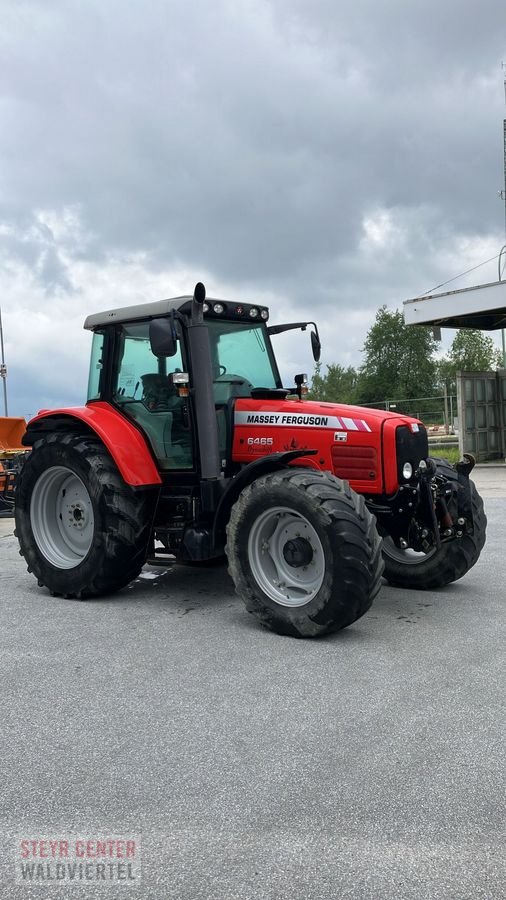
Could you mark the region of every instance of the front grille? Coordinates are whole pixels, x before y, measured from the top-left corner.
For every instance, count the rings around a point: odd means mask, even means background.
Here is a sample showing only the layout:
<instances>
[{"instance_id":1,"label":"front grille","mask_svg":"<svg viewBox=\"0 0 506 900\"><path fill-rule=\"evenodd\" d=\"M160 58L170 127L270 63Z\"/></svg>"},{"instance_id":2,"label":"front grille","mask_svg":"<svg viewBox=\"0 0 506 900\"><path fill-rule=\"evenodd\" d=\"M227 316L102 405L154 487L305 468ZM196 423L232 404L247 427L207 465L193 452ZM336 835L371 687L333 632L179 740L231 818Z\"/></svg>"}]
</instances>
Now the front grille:
<instances>
[{"instance_id":1,"label":"front grille","mask_svg":"<svg viewBox=\"0 0 506 900\"><path fill-rule=\"evenodd\" d=\"M331 447L332 462L334 473L337 477L351 481L370 481L376 479L378 470L377 457L376 449L372 447L363 447L357 446L349 447L337 445Z\"/></svg>"},{"instance_id":2,"label":"front grille","mask_svg":"<svg viewBox=\"0 0 506 900\"><path fill-rule=\"evenodd\" d=\"M429 452L427 432L424 426L419 423L417 431L412 431L411 427L406 425L398 426L396 430L396 448L399 480L401 483L405 480L402 476L402 470L404 463L410 462L414 472L418 467L420 460L427 458Z\"/></svg>"}]
</instances>

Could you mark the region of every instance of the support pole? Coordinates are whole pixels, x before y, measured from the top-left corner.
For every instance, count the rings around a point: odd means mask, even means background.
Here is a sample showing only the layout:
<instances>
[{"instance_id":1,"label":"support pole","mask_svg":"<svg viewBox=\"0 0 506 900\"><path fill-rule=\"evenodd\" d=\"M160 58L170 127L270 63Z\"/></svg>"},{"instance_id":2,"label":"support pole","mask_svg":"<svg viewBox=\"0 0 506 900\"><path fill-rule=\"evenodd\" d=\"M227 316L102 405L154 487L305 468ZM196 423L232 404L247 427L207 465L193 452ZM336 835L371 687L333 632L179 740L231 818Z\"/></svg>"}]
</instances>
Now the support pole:
<instances>
[{"instance_id":1,"label":"support pole","mask_svg":"<svg viewBox=\"0 0 506 900\"><path fill-rule=\"evenodd\" d=\"M4 406L4 414L7 418L8 414L7 387L7 370L5 362L3 332L1 311L0 307L0 374L3 384Z\"/></svg>"},{"instance_id":2,"label":"support pole","mask_svg":"<svg viewBox=\"0 0 506 900\"><path fill-rule=\"evenodd\" d=\"M445 433L448 434L449 432L449 427L448 404L448 398L447 385L445 380L443 390L444 388L444 421Z\"/></svg>"},{"instance_id":3,"label":"support pole","mask_svg":"<svg viewBox=\"0 0 506 900\"><path fill-rule=\"evenodd\" d=\"M504 172L504 190L501 192L504 200L505 223L505 236L506 234L506 118L503 121L503 150ZM502 362L503 368L506 368L506 355L505 332L504 327L501 331L502 337L502 355L503 357ZM506 76L505 78L504 86L505 88L505 100L506 98ZM506 72L506 68L503 62L503 71ZM501 272L498 279L501 280Z\"/></svg>"},{"instance_id":4,"label":"support pole","mask_svg":"<svg viewBox=\"0 0 506 900\"><path fill-rule=\"evenodd\" d=\"M504 190L500 193L503 194L505 219L504 223L505 227L505 235L506 233L506 119L503 119L503 151L504 185ZM503 357L502 362L503 368L506 368L506 355L505 332L504 327L501 331L502 335L502 355ZM503 77L505 100L506 104L506 66L504 62L502 62ZM501 280L501 272L499 275L499 280Z\"/></svg>"}]
</instances>

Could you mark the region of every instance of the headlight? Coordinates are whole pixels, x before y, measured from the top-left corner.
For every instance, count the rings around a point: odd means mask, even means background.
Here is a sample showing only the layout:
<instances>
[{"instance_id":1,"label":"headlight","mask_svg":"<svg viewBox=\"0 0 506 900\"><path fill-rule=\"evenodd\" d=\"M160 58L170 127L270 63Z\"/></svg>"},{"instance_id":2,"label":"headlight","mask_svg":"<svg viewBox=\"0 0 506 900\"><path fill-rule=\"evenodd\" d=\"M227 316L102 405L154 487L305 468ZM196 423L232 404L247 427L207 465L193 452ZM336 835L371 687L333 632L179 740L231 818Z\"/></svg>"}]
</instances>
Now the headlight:
<instances>
[{"instance_id":1,"label":"headlight","mask_svg":"<svg viewBox=\"0 0 506 900\"><path fill-rule=\"evenodd\" d=\"M224 311L224 306L220 303L215 303L213 307L213 310L215 314L222 314Z\"/></svg>"},{"instance_id":2,"label":"headlight","mask_svg":"<svg viewBox=\"0 0 506 900\"><path fill-rule=\"evenodd\" d=\"M413 468L410 462L406 462L403 466L402 471L403 478L406 480L410 480L412 478L413 472Z\"/></svg>"},{"instance_id":3,"label":"headlight","mask_svg":"<svg viewBox=\"0 0 506 900\"><path fill-rule=\"evenodd\" d=\"M258 317L258 310L254 307L252 307L249 312L249 316L252 318L254 318Z\"/></svg>"}]
</instances>

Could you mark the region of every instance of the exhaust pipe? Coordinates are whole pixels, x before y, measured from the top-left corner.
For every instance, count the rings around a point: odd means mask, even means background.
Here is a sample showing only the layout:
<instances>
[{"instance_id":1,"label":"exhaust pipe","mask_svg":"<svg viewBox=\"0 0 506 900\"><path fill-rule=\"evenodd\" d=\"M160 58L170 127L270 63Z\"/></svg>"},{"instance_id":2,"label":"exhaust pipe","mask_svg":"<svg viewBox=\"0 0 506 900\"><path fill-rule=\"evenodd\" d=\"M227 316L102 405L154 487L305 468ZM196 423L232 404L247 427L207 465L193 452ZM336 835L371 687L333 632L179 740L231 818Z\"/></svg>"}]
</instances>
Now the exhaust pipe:
<instances>
[{"instance_id":1,"label":"exhaust pipe","mask_svg":"<svg viewBox=\"0 0 506 900\"><path fill-rule=\"evenodd\" d=\"M191 362L192 379L191 384L193 391L201 476L203 480L217 480L221 475L221 463L219 449L218 431L213 392L213 370L209 342L208 329L203 317L203 309L206 293L204 285L200 281L195 287L192 302L191 320L188 326L188 339Z\"/></svg>"}]
</instances>

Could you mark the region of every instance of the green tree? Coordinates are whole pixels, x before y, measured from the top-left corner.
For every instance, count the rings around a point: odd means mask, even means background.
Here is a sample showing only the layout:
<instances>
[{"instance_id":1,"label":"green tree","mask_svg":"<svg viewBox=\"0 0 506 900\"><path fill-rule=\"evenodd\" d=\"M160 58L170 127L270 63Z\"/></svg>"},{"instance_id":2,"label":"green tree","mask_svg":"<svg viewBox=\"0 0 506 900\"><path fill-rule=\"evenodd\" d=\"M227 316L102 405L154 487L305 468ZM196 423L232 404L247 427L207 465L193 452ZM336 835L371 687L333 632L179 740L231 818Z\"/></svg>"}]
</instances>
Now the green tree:
<instances>
[{"instance_id":1,"label":"green tree","mask_svg":"<svg viewBox=\"0 0 506 900\"><path fill-rule=\"evenodd\" d=\"M438 374L441 385L446 383L448 391L452 393L456 393L456 371L492 371L501 366L502 356L491 337L476 329L459 329L452 343L448 354L438 362Z\"/></svg>"},{"instance_id":2,"label":"green tree","mask_svg":"<svg viewBox=\"0 0 506 900\"><path fill-rule=\"evenodd\" d=\"M321 374L321 363L317 363L315 369L312 381L311 390L308 396L312 399L330 402L354 403L356 399L357 371L351 366L345 368L337 364L326 365L327 373L324 375Z\"/></svg>"},{"instance_id":3,"label":"green tree","mask_svg":"<svg viewBox=\"0 0 506 900\"><path fill-rule=\"evenodd\" d=\"M429 327L419 326L406 326L403 315L400 311L391 312L384 306L377 311L375 322L368 332L364 346L365 360L359 371L357 390L358 398L362 403L381 403L389 399L401 400L429 396L435 392L437 366L434 357L437 344ZM401 410L401 404L396 407Z\"/></svg>"}]
</instances>

